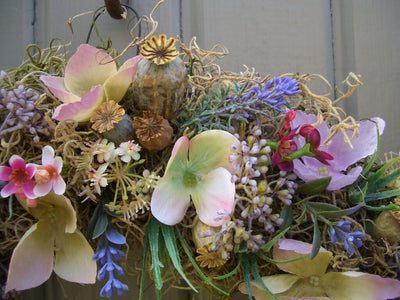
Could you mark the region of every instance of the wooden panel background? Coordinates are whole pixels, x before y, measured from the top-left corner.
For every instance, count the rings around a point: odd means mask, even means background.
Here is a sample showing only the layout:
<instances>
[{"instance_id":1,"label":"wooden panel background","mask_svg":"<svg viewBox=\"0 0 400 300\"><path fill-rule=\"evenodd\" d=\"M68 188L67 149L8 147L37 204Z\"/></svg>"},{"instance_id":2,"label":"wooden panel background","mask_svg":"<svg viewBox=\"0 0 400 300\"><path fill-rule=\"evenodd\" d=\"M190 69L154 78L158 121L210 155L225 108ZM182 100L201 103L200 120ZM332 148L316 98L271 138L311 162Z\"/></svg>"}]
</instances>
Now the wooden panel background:
<instances>
[{"instance_id":1,"label":"wooden panel background","mask_svg":"<svg viewBox=\"0 0 400 300\"><path fill-rule=\"evenodd\" d=\"M157 33L165 33L169 36L180 35L186 45L194 35L200 48L208 49L219 42L229 49L230 54L218 62L223 69L238 72L244 70L244 64L262 74L278 75L285 72L318 73L327 78L332 85L340 85L350 71L361 75L364 85L343 105L349 113L360 119L379 115L388 122L382 141L382 151L399 152L400 144L398 137L400 132L399 119L400 102L397 94L400 76L400 0L280 0L166 0L155 12L153 16L159 23ZM45 48L53 37L58 37L67 42L72 38L67 23L68 19L79 13L95 10L104 3L100 0L0 0L0 70L20 65L26 44L36 43ZM23 294L23 299L62 299L65 294L67 299L97 299L101 284L88 288L62 282L63 290L57 279L53 278L43 286ZM131 40L129 30L132 25L133 14L129 13L127 21L114 20L105 14L98 19L98 26L104 37L110 36L116 48L122 50ZM92 15L85 15L73 23L75 33L71 53L81 43L85 42ZM141 15L148 15L158 0L128 0L123 2L130 5ZM192 299L193 293L184 291L172 291L163 299ZM129 277L130 292L120 299L133 299L137 298L136 278ZM314 87L322 93L327 90L318 81ZM145 299L152 299L153 295L150 287ZM93 34L90 42L95 45L99 42ZM194 299L209 299L202 293ZM136 55L134 48L125 57ZM237 297L233 299L245 299L245 297Z\"/></svg>"}]
</instances>

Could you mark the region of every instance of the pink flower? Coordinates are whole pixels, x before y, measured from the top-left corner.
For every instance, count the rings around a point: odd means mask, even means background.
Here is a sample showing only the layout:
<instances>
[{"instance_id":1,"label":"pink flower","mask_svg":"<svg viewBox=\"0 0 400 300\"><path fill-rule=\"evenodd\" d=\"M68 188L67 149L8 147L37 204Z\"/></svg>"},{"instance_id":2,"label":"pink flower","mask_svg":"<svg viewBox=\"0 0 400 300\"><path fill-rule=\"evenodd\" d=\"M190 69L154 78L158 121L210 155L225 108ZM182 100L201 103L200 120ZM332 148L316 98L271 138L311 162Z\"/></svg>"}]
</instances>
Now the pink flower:
<instances>
[{"instance_id":1,"label":"pink flower","mask_svg":"<svg viewBox=\"0 0 400 300\"><path fill-rule=\"evenodd\" d=\"M287 136L283 136L280 140L276 150L272 156L271 160L272 164L272 166L274 166L278 165L279 169L283 171L289 172L293 171L293 161L281 161L281 160L286 158L289 154L296 151L297 150L297 146L293 139L294 135L295 137L295 132L291 131Z\"/></svg>"},{"instance_id":2,"label":"pink flower","mask_svg":"<svg viewBox=\"0 0 400 300\"><path fill-rule=\"evenodd\" d=\"M304 156L300 159L293 160L294 166L294 173L300 178L306 182L329 176L333 177L332 178L327 190L338 190L356 181L362 171L362 166L357 166L347 171L348 167L356 163L360 160L374 153L377 149L378 142L376 125L378 125L380 134L384 132L385 122L380 118L374 118L370 120L359 122L359 134L351 141L353 148L345 141L342 131L335 135L328 146L323 147L325 153L335 158L330 161L328 166L314 157L310 157ZM306 114L301 111L296 111L296 117L291 123L292 128L297 128L307 124L312 124L317 122L317 116L312 114ZM324 121L320 125L316 127L320 135L320 140L325 141L329 134L329 127ZM294 138L298 148L303 147L306 142L305 137ZM351 132L347 133L351 136Z\"/></svg>"},{"instance_id":3,"label":"pink flower","mask_svg":"<svg viewBox=\"0 0 400 300\"><path fill-rule=\"evenodd\" d=\"M27 164L22 158L17 155L12 155L9 161L10 167L4 166L0 166L0 181L10 182L1 190L1 195L4 199L12 194L15 194L19 197L25 199L27 198L31 200L36 198L34 191L35 183L31 180L36 170L36 166L33 164Z\"/></svg>"},{"instance_id":4,"label":"pink flower","mask_svg":"<svg viewBox=\"0 0 400 300\"><path fill-rule=\"evenodd\" d=\"M68 119L72 119L81 122L88 121L92 115L94 110L98 107L106 100L113 100L118 103L125 94L133 78L137 65L142 58L141 56L137 56L128 60L117 70L116 65L111 56L106 53L87 44L79 45L78 50L68 61L65 71L65 77L45 76L41 76L40 78L54 95L61 100L64 104L58 106L53 113L53 118L60 121Z\"/></svg>"},{"instance_id":5,"label":"pink flower","mask_svg":"<svg viewBox=\"0 0 400 300\"><path fill-rule=\"evenodd\" d=\"M221 226L232 212L235 195L235 185L231 180L236 162L230 162L229 157L231 153L231 145L239 146L239 141L230 133L220 130L209 130L201 133L190 140L185 136L178 139L174 147L164 175L159 181L152 195L151 204L151 212L162 224L173 225L178 223L183 219L192 199L199 218L204 223L210 226Z\"/></svg>"},{"instance_id":6,"label":"pink flower","mask_svg":"<svg viewBox=\"0 0 400 300\"><path fill-rule=\"evenodd\" d=\"M61 157L54 157L54 149L50 146L44 146L42 153L42 165L37 167L37 172L36 170L35 177L36 185L34 191L36 197L40 197L45 195L49 193L52 188L53 188L55 194L62 195L65 191L66 185L63 179L60 174L63 165L63 161Z\"/></svg>"},{"instance_id":7,"label":"pink flower","mask_svg":"<svg viewBox=\"0 0 400 300\"><path fill-rule=\"evenodd\" d=\"M281 274L262 277L264 283L271 292L283 300L307 300L327 299L336 300L348 299L357 300L379 300L396 298L400 296L400 281L389 278L383 278L379 276L360 272L347 271L345 272L325 272L332 258L332 253L321 247L319 252L312 260L310 257L300 258L310 254L312 250L312 244L290 239L280 239L274 246L273 255L273 259L279 261L296 260L292 262L277 264L278 268L290 274ZM269 294L256 283L252 281L251 286L251 291L256 300L266 300L273 299ZM238 287L241 292L247 294L247 292L244 282Z\"/></svg>"},{"instance_id":8,"label":"pink flower","mask_svg":"<svg viewBox=\"0 0 400 300\"><path fill-rule=\"evenodd\" d=\"M106 187L108 184L107 179L104 177L109 174L105 173L104 173L108 166L108 163L105 163L98 167L97 171L93 169L93 172L89 172L89 180L91 181L90 186L94 186L95 191L100 195L101 193L101 187Z\"/></svg>"}]
</instances>

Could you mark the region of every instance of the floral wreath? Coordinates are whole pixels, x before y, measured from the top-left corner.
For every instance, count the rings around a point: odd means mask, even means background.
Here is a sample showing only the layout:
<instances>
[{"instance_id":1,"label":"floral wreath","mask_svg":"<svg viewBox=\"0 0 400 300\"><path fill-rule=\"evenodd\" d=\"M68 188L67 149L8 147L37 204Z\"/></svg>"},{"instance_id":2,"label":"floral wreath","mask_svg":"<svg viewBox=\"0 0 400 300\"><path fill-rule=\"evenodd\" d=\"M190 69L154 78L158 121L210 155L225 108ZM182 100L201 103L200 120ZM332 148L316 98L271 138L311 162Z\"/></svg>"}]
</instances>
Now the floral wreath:
<instances>
[{"instance_id":1,"label":"floral wreath","mask_svg":"<svg viewBox=\"0 0 400 300\"><path fill-rule=\"evenodd\" d=\"M139 299L143 298L145 272L150 272L157 298L161 298L162 288L173 278L193 289L206 288L214 295L225 299L239 291L257 299L388 299L400 297L399 267L400 201L398 155L386 154L384 161L379 161L380 135L384 133L385 123L379 116L357 122L336 105L363 83L351 72L343 84L347 90L334 100L313 93L308 86L311 80L324 79L318 75L287 74L263 77L250 68L239 74L221 70L215 61L228 53L224 46L218 45L208 51L199 48L194 37L187 46L178 39L154 35L157 25L152 16L160 1L149 16L141 18L138 23L147 22L151 28L144 38L137 37L120 55L104 40L99 48L83 43L68 60L65 53L69 46L52 41L48 50L29 44L26 59L21 66L0 72L1 156L0 178L1 182L2 246L2 262L9 265L3 290L7 293L33 288L45 282L53 271L64 280L84 284L106 280L99 296L110 298L129 289L123 280L128 249L141 248L139 259L141 265ZM94 12L101 15L106 9L113 18L126 17L129 7L107 0L105 6ZM141 53L120 63L122 55L135 46Z\"/></svg>"}]
</instances>

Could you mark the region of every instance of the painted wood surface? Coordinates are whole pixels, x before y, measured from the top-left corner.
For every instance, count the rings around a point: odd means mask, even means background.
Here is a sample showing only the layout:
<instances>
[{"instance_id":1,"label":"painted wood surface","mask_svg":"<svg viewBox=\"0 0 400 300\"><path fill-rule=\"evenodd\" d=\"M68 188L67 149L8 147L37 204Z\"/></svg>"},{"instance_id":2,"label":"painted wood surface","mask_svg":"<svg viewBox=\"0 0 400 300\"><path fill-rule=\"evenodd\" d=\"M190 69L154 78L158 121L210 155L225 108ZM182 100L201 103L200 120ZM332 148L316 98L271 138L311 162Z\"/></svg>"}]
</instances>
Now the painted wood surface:
<instances>
[{"instance_id":1,"label":"painted wood surface","mask_svg":"<svg viewBox=\"0 0 400 300\"><path fill-rule=\"evenodd\" d=\"M340 85L350 71L362 75L363 86L343 104L348 112L357 118L380 116L388 122L382 141L382 152L400 151L399 126L400 101L397 94L400 74L400 0L280 0L167 0L153 13L153 18L159 22L157 33L165 33L169 36L180 35L186 45L194 35L200 48L207 49L219 43L227 47L230 54L217 62L223 69L237 72L244 71L245 65L264 75L277 75L288 72L318 73L326 77L332 85ZM104 3L99 0L0 0L0 70L18 66L22 61L26 44L35 43L47 48L51 39L57 37L69 42L72 37L67 21L78 14L95 10ZM24 299L61 299L65 293L68 299L98 299L99 283L93 288L82 287L63 282L63 287L53 278L41 287L25 293ZM99 30L106 39L109 35L117 49L122 50L132 39L130 30L135 22L134 14L129 13L126 21L115 20L104 14L97 21ZM74 35L71 52L81 43L85 43L93 15L88 13L72 21ZM139 15L149 15L158 0L131 0L125 2L135 9ZM209 299L205 294L193 297L190 291L172 291L163 299ZM130 292L118 299L135 299L137 292L136 277L128 277ZM321 82L315 82L315 89L324 94L327 90ZM93 33L89 42L96 46L100 42ZM136 54L136 49L130 49L125 58ZM146 299L152 299L153 294L150 290ZM132 35L138 35L137 29Z\"/></svg>"}]
</instances>

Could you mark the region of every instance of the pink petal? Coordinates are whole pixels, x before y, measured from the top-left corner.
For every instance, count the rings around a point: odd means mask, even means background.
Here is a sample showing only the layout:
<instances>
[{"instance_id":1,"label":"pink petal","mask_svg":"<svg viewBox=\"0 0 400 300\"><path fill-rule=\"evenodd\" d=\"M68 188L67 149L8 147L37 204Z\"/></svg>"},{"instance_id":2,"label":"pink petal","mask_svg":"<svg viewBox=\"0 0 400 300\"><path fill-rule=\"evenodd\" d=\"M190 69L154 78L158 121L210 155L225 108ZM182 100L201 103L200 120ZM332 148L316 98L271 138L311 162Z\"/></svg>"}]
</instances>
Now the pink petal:
<instances>
[{"instance_id":1,"label":"pink petal","mask_svg":"<svg viewBox=\"0 0 400 300\"><path fill-rule=\"evenodd\" d=\"M93 114L93 111L99 106L100 106L104 99L103 95L102 86L97 86L84 96L83 96L80 102L77 102L59 105L55 110L52 117L59 121L70 119L80 122L88 121Z\"/></svg>"},{"instance_id":2,"label":"pink petal","mask_svg":"<svg viewBox=\"0 0 400 300\"><path fill-rule=\"evenodd\" d=\"M58 174L60 174L62 170L63 162L62 158L60 157L55 157L52 165L55 169Z\"/></svg>"},{"instance_id":3,"label":"pink petal","mask_svg":"<svg viewBox=\"0 0 400 300\"><path fill-rule=\"evenodd\" d=\"M54 235L51 224L40 223L34 224L24 235L19 242L13 252L10 264L6 287L6 292L13 290L26 290L40 285L49 278L53 268Z\"/></svg>"},{"instance_id":4,"label":"pink petal","mask_svg":"<svg viewBox=\"0 0 400 300\"><path fill-rule=\"evenodd\" d=\"M104 85L104 89L106 96L106 100L114 100L115 102L119 102L125 94L128 88L132 82L134 74L135 74L138 63L142 60L143 57L139 55L126 61L120 68L116 74L110 77L105 81Z\"/></svg>"},{"instance_id":5,"label":"pink petal","mask_svg":"<svg viewBox=\"0 0 400 300\"><path fill-rule=\"evenodd\" d=\"M183 218L185 214L190 203L190 196L188 191L186 191L183 185L182 178L175 178L169 177L166 179L162 179L156 187L152 194L151 205L151 211L154 217L159 221L167 225L174 225L180 222Z\"/></svg>"},{"instance_id":6,"label":"pink petal","mask_svg":"<svg viewBox=\"0 0 400 300\"><path fill-rule=\"evenodd\" d=\"M51 180L47 182L39 184L39 183L34 187L33 192L36 197L41 197L47 195L51 190L52 186L52 182Z\"/></svg>"},{"instance_id":7,"label":"pink petal","mask_svg":"<svg viewBox=\"0 0 400 300\"><path fill-rule=\"evenodd\" d=\"M56 237L56 249L54 271L58 276L68 281L84 284L93 284L96 280L96 273L97 269L96 262L92 260L94 254L93 250L82 233L77 230L73 233L69 234L58 234Z\"/></svg>"},{"instance_id":8,"label":"pink petal","mask_svg":"<svg viewBox=\"0 0 400 300\"><path fill-rule=\"evenodd\" d=\"M69 103L73 102L80 101L80 97L77 96L73 94L66 90L66 88L64 84L64 78L62 77L48 76L40 76L40 80L44 82L44 83L55 97L56 97L60 100L65 103Z\"/></svg>"},{"instance_id":9,"label":"pink petal","mask_svg":"<svg viewBox=\"0 0 400 300\"><path fill-rule=\"evenodd\" d=\"M334 191L332 190L338 190L355 182L361 173L362 171L362 167L358 166L352 169L346 174L345 174L339 170L335 170L335 167L331 165L329 166L326 165L314 158L306 157L302 157L303 162L297 159L293 161L294 169L294 173L305 182L313 181L314 180L325 177L330 176L332 177L331 181L326 190ZM320 170L324 170L321 174Z\"/></svg>"},{"instance_id":10,"label":"pink petal","mask_svg":"<svg viewBox=\"0 0 400 300\"><path fill-rule=\"evenodd\" d=\"M54 157L54 149L50 146L48 145L44 147L42 151L42 165L46 166L47 165L53 165Z\"/></svg>"},{"instance_id":11,"label":"pink petal","mask_svg":"<svg viewBox=\"0 0 400 300\"><path fill-rule=\"evenodd\" d=\"M342 132L338 133L332 140L329 146L320 149L331 154L335 159L329 162L336 170L346 170L347 167L372 154L377 150L377 128L375 122L368 120L367 121L359 122L359 136L354 138L351 142L353 147L352 149L349 144L344 142L343 136ZM382 134L384 129L384 121L379 118L373 119L377 122L380 128L380 134ZM350 139L353 133L348 131L347 133Z\"/></svg>"},{"instance_id":12,"label":"pink petal","mask_svg":"<svg viewBox=\"0 0 400 300\"><path fill-rule=\"evenodd\" d=\"M222 225L232 212L235 195L235 185L231 180L232 176L230 172L224 168L217 168L205 176L198 183L194 190L191 191L191 196L200 220L207 225L216 227Z\"/></svg>"},{"instance_id":13,"label":"pink petal","mask_svg":"<svg viewBox=\"0 0 400 300\"><path fill-rule=\"evenodd\" d=\"M16 184L12 181L10 181L1 191L1 197L5 198L11 195L12 194L16 193L19 187L15 185Z\"/></svg>"},{"instance_id":14,"label":"pink petal","mask_svg":"<svg viewBox=\"0 0 400 300\"><path fill-rule=\"evenodd\" d=\"M165 173L164 177L167 176L169 168L170 168L172 164L173 173L174 172L180 173L181 171L182 166L187 166L188 164L188 158L189 140L186 136L182 136L176 141L171 153L171 156L168 162Z\"/></svg>"},{"instance_id":15,"label":"pink petal","mask_svg":"<svg viewBox=\"0 0 400 300\"><path fill-rule=\"evenodd\" d=\"M117 71L115 63L108 54L87 44L83 44L78 47L77 52L69 59L65 71L65 85L68 90L77 96L82 97L88 93L94 86L101 85L106 81L106 79L115 74Z\"/></svg>"},{"instance_id":16,"label":"pink petal","mask_svg":"<svg viewBox=\"0 0 400 300\"><path fill-rule=\"evenodd\" d=\"M373 300L392 299L400 297L400 281L389 278L385 278L375 275L358 272L329 272L320 279L320 284L324 289L329 298L333 300L349 299L356 300Z\"/></svg>"},{"instance_id":17,"label":"pink petal","mask_svg":"<svg viewBox=\"0 0 400 300\"><path fill-rule=\"evenodd\" d=\"M301 277L320 276L324 274L332 257L332 253L321 247L319 252L312 260L308 257L292 262L288 263L276 264L283 271L297 275ZM274 245L273 252L273 259L280 261L284 261L294 259L311 253L312 249L312 244L300 241L289 239L281 239Z\"/></svg>"},{"instance_id":18,"label":"pink petal","mask_svg":"<svg viewBox=\"0 0 400 300\"><path fill-rule=\"evenodd\" d=\"M60 195L64 194L66 188L66 184L62 177L61 176L57 176L55 180L53 182L53 189L55 194Z\"/></svg>"},{"instance_id":19,"label":"pink petal","mask_svg":"<svg viewBox=\"0 0 400 300\"><path fill-rule=\"evenodd\" d=\"M4 166L0 166L0 181L8 181L10 180L9 176L10 177L12 170L10 167Z\"/></svg>"},{"instance_id":20,"label":"pink petal","mask_svg":"<svg viewBox=\"0 0 400 300\"><path fill-rule=\"evenodd\" d=\"M37 166L36 164L27 164L26 166L26 170L28 174L27 175L27 176L30 180L33 176L36 170Z\"/></svg>"},{"instance_id":21,"label":"pink petal","mask_svg":"<svg viewBox=\"0 0 400 300\"><path fill-rule=\"evenodd\" d=\"M22 190L26 197L32 199L37 197L34 192L34 189L36 184L31 180L25 180L23 185L22 186Z\"/></svg>"},{"instance_id":22,"label":"pink petal","mask_svg":"<svg viewBox=\"0 0 400 300\"><path fill-rule=\"evenodd\" d=\"M198 173L206 174L212 170L221 167L225 168L231 172L235 171L236 162L230 162L229 159L230 154L232 154L231 147L233 145L238 148L240 147L240 143L234 135L222 130L208 130L202 132L191 139L189 149L189 160L193 169Z\"/></svg>"},{"instance_id":23,"label":"pink petal","mask_svg":"<svg viewBox=\"0 0 400 300\"><path fill-rule=\"evenodd\" d=\"M25 169L26 165L26 163L20 156L16 155L12 155L10 159L9 158L9 163L10 165L13 170L18 169Z\"/></svg>"}]
</instances>

